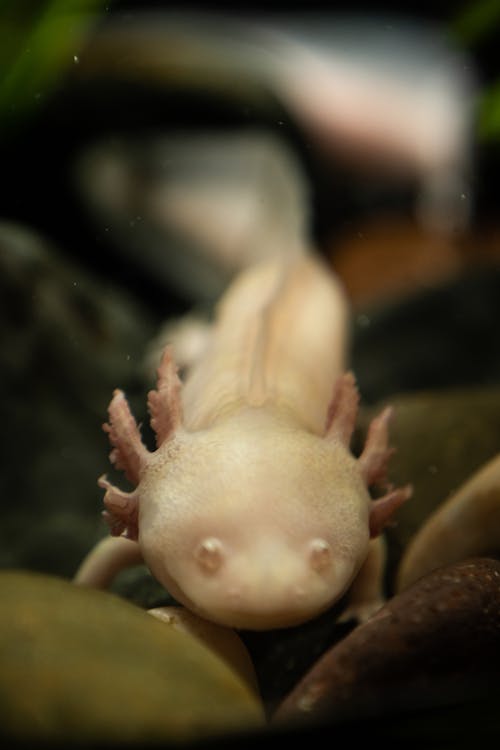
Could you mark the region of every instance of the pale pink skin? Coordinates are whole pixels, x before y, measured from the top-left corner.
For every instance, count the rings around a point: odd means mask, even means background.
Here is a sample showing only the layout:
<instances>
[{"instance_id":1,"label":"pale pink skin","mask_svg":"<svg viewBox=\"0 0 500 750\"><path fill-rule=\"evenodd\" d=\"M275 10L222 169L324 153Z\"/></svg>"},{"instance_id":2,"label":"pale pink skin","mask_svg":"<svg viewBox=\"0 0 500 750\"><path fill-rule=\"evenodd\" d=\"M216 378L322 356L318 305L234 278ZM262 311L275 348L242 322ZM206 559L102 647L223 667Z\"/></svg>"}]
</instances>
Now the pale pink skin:
<instances>
[{"instance_id":1,"label":"pale pink skin","mask_svg":"<svg viewBox=\"0 0 500 750\"><path fill-rule=\"evenodd\" d=\"M209 346L182 387L169 348L160 364L157 390L149 394L148 404L159 447L152 453L146 450L122 392L117 390L109 407L110 421L105 427L113 446L111 459L137 487L131 494L117 489L101 477L111 534L137 539L140 551L152 573L180 603L204 618L232 627L260 629L289 626L311 619L337 601L350 586L368 555L370 538L378 535L397 507L409 497L409 488L392 490L373 502L367 486L383 482L390 453L387 441L388 409L373 421L363 453L357 460L348 449L357 414L358 395L352 374L345 373L347 309L341 288L325 266L311 255L289 260L272 259L240 274L221 301ZM103 568L114 565L102 553L97 565L80 575L80 582L104 579Z\"/></svg>"}]
</instances>

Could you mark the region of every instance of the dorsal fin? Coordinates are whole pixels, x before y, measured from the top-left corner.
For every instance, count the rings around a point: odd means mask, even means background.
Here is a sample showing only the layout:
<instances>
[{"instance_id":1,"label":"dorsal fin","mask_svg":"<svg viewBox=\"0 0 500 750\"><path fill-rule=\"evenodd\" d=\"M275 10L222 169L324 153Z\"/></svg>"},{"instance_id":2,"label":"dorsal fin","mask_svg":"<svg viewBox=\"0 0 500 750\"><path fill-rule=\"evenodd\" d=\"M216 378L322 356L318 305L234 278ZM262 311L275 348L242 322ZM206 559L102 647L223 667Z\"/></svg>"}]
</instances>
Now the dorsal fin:
<instances>
[{"instance_id":1,"label":"dorsal fin","mask_svg":"<svg viewBox=\"0 0 500 750\"><path fill-rule=\"evenodd\" d=\"M263 303L257 317L257 327L251 354L251 364L249 375L247 396L251 404L261 404L269 394L268 367L273 344L274 325L275 315L282 310L283 300L290 290L290 285L294 280L292 253L289 257L276 259L277 269L276 277L273 281L267 298Z\"/></svg>"},{"instance_id":2,"label":"dorsal fin","mask_svg":"<svg viewBox=\"0 0 500 750\"><path fill-rule=\"evenodd\" d=\"M248 382L247 397L250 404L259 405L265 400L267 393L266 360L266 351L269 345L270 329L270 311L271 303L267 303L259 313L255 339L251 354L251 364L249 372Z\"/></svg>"}]
</instances>

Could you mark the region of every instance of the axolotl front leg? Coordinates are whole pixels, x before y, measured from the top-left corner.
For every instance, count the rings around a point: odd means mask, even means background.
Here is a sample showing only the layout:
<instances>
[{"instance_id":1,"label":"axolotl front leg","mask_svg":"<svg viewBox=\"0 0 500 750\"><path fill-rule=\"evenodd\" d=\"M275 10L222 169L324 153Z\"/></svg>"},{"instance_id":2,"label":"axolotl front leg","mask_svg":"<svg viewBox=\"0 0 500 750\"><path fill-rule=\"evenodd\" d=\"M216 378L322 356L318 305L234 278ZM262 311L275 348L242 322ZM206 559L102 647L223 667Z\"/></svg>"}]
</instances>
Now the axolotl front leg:
<instances>
[{"instance_id":1,"label":"axolotl front leg","mask_svg":"<svg viewBox=\"0 0 500 750\"><path fill-rule=\"evenodd\" d=\"M164 525L153 528L159 514L177 503L177 513L191 515L191 523L196 527L203 525L200 542L192 547L193 559L185 558L184 567L189 572L192 561L204 575L203 594L213 586L228 551L211 530L217 528L218 518L212 518L203 506L193 509L190 503L184 504L178 488L175 496L168 496L169 481L188 495L192 492L191 479L202 468L209 471L207 482L211 481L210 474L211 460L203 467L205 455L196 456L198 443L191 445L182 432L181 386L171 354L167 349L160 366L157 390L150 393L148 401L152 425L156 432L159 458L148 452L142 443L136 423L121 392L116 391L109 409L109 423L105 425L113 447L110 460L137 486L133 492L125 493L102 478L98 481L105 490L105 516L116 539L102 542L83 563L76 577L77 582L89 585L105 586L121 567L141 560L141 551L137 543L141 523L147 527L142 542L144 556L153 573L176 598L203 617L228 624L214 606L213 618L210 605L201 607L193 603L177 583L184 571L170 579L170 567L166 572L160 567L164 558L170 559L172 569L182 558L184 547L175 534L169 538L170 545L157 545L155 555L148 554L151 546L164 536ZM349 372L338 379L327 417L324 439L304 437L308 447L318 445L323 452L330 444L339 450L344 461L356 419L358 398L353 376ZM371 423L363 453L358 459L349 458L353 481L367 496L367 487L384 482L391 450L388 446L388 427L391 411L387 409ZM353 596L349 611L366 612L374 609L374 599L379 601L381 557L373 543L367 549L364 563L352 588ZM273 620L266 613L264 599L262 617L253 611L252 616L238 613L238 580L232 576L229 585L235 585L235 606L234 621L236 626L273 627L309 619L317 614L316 604L309 609L307 589L300 595L307 601L302 611L285 612L283 619ZM384 496L369 503L369 535L376 539L399 505L411 494L409 488L388 489ZM164 470L165 461L175 466L175 457L180 450L189 451L188 461L165 476L163 484L153 497L162 505L141 520L142 494L147 495L149 477L157 478ZM311 540L309 551L312 577L305 580L316 585L333 562L330 544L319 535ZM289 549L260 547L259 555L273 567L273 576L279 575L279 555L283 554L282 566L288 576L287 566L296 562L286 558ZM225 448L218 445L219 435L207 433L202 436L219 455ZM238 533L238 518L249 510L236 504L233 511L235 537ZM263 451L265 471L275 470ZM267 509L263 506L261 523L265 529ZM209 492L210 487L202 485L200 493ZM180 445L171 437L180 433ZM232 454L240 461L242 450ZM322 593L325 608L330 599ZM246 568L241 567L241 578L245 578ZM286 440L297 439L285 432ZM241 443L249 452L252 445ZM297 577L303 573L297 564ZM248 456L251 465L255 456ZM266 442L265 429L261 439ZM246 497L243 484L241 494ZM179 554L174 548L179 543Z\"/></svg>"}]
</instances>

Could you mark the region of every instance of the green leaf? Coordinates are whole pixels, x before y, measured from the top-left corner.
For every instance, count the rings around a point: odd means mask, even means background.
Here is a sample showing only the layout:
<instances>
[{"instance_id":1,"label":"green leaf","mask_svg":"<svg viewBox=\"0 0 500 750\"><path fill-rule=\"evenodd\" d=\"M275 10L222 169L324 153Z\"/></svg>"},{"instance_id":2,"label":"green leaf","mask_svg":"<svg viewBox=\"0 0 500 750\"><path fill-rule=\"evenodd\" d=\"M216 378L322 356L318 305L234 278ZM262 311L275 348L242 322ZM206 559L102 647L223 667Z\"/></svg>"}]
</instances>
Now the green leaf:
<instances>
[{"instance_id":1,"label":"green leaf","mask_svg":"<svg viewBox=\"0 0 500 750\"><path fill-rule=\"evenodd\" d=\"M0 116L17 119L24 116L46 96L69 67L78 63L78 54L85 37L94 21L99 17L99 11L104 5L104 0L46 0L46 2L23 0L17 3L0 0Z\"/></svg>"},{"instance_id":2,"label":"green leaf","mask_svg":"<svg viewBox=\"0 0 500 750\"><path fill-rule=\"evenodd\" d=\"M465 5L450 24L450 29L453 37L463 44L471 46L479 42L486 36L493 32L498 31L498 25L500 21L500 0L480 0L480 2L470 2Z\"/></svg>"},{"instance_id":3,"label":"green leaf","mask_svg":"<svg viewBox=\"0 0 500 750\"><path fill-rule=\"evenodd\" d=\"M498 80L483 93L480 100L479 105L478 135L481 140L500 140L500 80Z\"/></svg>"}]
</instances>

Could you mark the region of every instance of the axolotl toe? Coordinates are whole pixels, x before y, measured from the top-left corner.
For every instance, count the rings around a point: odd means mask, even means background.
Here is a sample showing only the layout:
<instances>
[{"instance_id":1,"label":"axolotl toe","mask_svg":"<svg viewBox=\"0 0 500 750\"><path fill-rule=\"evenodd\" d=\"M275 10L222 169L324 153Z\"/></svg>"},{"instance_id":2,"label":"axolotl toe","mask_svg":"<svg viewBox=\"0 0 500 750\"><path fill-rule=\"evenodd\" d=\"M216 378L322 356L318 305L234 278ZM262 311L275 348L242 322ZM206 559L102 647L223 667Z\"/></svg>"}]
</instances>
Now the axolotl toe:
<instances>
[{"instance_id":1,"label":"axolotl toe","mask_svg":"<svg viewBox=\"0 0 500 750\"><path fill-rule=\"evenodd\" d=\"M358 395L353 375L342 371L346 345L347 315L344 297L336 279L320 261L307 255L285 265L276 259L247 270L234 282L222 300L206 351L182 386L170 349L165 350L159 369L157 387L147 398L152 424L157 436L157 450L147 451L122 391L116 391L109 408L109 421L105 426L113 448L110 459L136 487L132 492L123 492L101 477L107 519L113 535L125 536L138 544L143 559L159 582L181 603L202 617L232 627L262 629L289 626L311 619L334 604L352 584L369 553L370 539L378 536L397 508L410 496L410 488L388 489L382 497L372 501L368 487L384 481L391 450L388 446L389 408L372 422L362 454L356 459L349 447L357 415Z\"/></svg>"}]
</instances>

